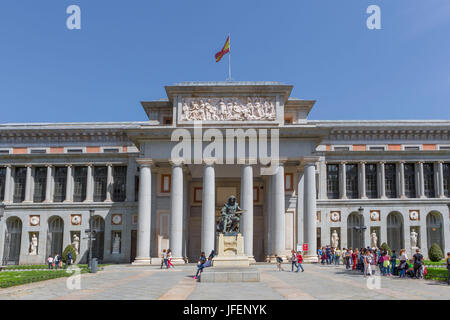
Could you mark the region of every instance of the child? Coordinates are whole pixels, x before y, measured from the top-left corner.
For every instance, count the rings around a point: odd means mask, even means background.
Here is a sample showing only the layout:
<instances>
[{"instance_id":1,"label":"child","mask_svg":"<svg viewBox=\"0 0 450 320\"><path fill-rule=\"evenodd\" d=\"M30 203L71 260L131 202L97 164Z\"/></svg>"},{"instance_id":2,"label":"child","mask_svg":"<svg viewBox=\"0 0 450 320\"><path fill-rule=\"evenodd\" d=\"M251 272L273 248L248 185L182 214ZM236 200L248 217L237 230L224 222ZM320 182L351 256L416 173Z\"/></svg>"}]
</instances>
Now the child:
<instances>
[{"instance_id":1,"label":"child","mask_svg":"<svg viewBox=\"0 0 450 320\"><path fill-rule=\"evenodd\" d=\"M53 269L53 258L50 254L47 260L48 264L48 268L51 269Z\"/></svg>"},{"instance_id":2,"label":"child","mask_svg":"<svg viewBox=\"0 0 450 320\"><path fill-rule=\"evenodd\" d=\"M448 252L447 255L447 259L446 261L448 273L448 285L450 285L450 252Z\"/></svg>"},{"instance_id":3,"label":"child","mask_svg":"<svg viewBox=\"0 0 450 320\"><path fill-rule=\"evenodd\" d=\"M161 264L160 268L162 269L164 264L165 265L167 266L165 267L168 267L167 262L167 258L166 249L163 249L162 254Z\"/></svg>"},{"instance_id":4,"label":"child","mask_svg":"<svg viewBox=\"0 0 450 320\"><path fill-rule=\"evenodd\" d=\"M281 265L283 261L283 259L277 255L275 255L276 260L278 269L278 271L284 271L284 270Z\"/></svg>"}]
</instances>

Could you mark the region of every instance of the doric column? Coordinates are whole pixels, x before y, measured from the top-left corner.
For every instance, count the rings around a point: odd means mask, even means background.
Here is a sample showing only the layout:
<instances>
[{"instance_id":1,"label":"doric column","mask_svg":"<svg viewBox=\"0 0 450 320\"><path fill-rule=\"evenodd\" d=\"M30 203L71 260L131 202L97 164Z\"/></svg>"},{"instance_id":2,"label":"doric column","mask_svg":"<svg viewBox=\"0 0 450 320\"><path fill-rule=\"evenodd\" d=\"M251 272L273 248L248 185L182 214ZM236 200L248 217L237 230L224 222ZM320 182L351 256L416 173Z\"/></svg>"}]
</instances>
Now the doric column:
<instances>
[{"instance_id":1,"label":"doric column","mask_svg":"<svg viewBox=\"0 0 450 320\"><path fill-rule=\"evenodd\" d=\"M151 234L151 188L152 178L151 167L153 162L149 159L137 159L137 161L140 166L139 191L138 212L137 242L137 255L133 264L150 264L151 262L150 254Z\"/></svg>"},{"instance_id":2,"label":"doric column","mask_svg":"<svg viewBox=\"0 0 450 320\"><path fill-rule=\"evenodd\" d=\"M173 262L179 264L184 264L183 255L183 209L184 203L183 201L184 185L183 169L181 161L176 163L172 163L171 186L171 201L170 224L170 238L169 242L173 257Z\"/></svg>"},{"instance_id":3,"label":"doric column","mask_svg":"<svg viewBox=\"0 0 450 320\"><path fill-rule=\"evenodd\" d=\"M6 165L5 185L4 203L9 203L13 201L11 201L12 191L12 169L11 165Z\"/></svg>"},{"instance_id":4,"label":"doric column","mask_svg":"<svg viewBox=\"0 0 450 320\"><path fill-rule=\"evenodd\" d=\"M343 199L347 199L346 190L346 162L341 162L339 165L339 171L340 175L339 184L340 198Z\"/></svg>"},{"instance_id":5,"label":"doric column","mask_svg":"<svg viewBox=\"0 0 450 320\"><path fill-rule=\"evenodd\" d=\"M253 253L253 167L249 164L245 164L242 169L241 184L241 202L240 207L245 211L242 216L242 232L244 239L244 251L251 261L255 263Z\"/></svg>"},{"instance_id":6,"label":"doric column","mask_svg":"<svg viewBox=\"0 0 450 320\"><path fill-rule=\"evenodd\" d=\"M379 194L381 199L385 199L387 198L386 196L385 177L385 162L383 161L381 162L379 162L379 184L380 193Z\"/></svg>"},{"instance_id":7,"label":"doric column","mask_svg":"<svg viewBox=\"0 0 450 320\"><path fill-rule=\"evenodd\" d=\"M397 165L399 171L398 174L398 180L399 192L399 196L401 199L405 199L406 198L405 191L405 185L404 166L404 161L400 161Z\"/></svg>"},{"instance_id":8,"label":"doric column","mask_svg":"<svg viewBox=\"0 0 450 320\"><path fill-rule=\"evenodd\" d=\"M285 245L285 195L284 168L283 163L280 163L277 170L272 179L274 183L273 188L273 212L274 216L272 221L274 225L272 236L273 241L274 245L274 254L282 255L286 252Z\"/></svg>"},{"instance_id":9,"label":"doric column","mask_svg":"<svg viewBox=\"0 0 450 320\"><path fill-rule=\"evenodd\" d=\"M297 167L298 174L297 185L297 244L302 244L304 241L304 172L304 168L302 166L298 166L300 167Z\"/></svg>"},{"instance_id":10,"label":"doric column","mask_svg":"<svg viewBox=\"0 0 450 320\"><path fill-rule=\"evenodd\" d=\"M26 165L26 177L25 194L25 198L24 202L28 202L28 203L32 202L32 179L32 166L30 165Z\"/></svg>"},{"instance_id":11,"label":"doric column","mask_svg":"<svg viewBox=\"0 0 450 320\"><path fill-rule=\"evenodd\" d=\"M86 198L84 202L93 202L93 179L93 166L92 164L88 164L87 167L87 174L86 193Z\"/></svg>"},{"instance_id":12,"label":"doric column","mask_svg":"<svg viewBox=\"0 0 450 320\"><path fill-rule=\"evenodd\" d=\"M366 192L366 182L365 167L365 163L367 162L359 162L358 164L359 176L359 181L358 185L359 189L359 197L362 199L367 199Z\"/></svg>"},{"instance_id":13,"label":"doric column","mask_svg":"<svg viewBox=\"0 0 450 320\"><path fill-rule=\"evenodd\" d=\"M52 193L53 181L53 173L52 175L53 166L48 164L47 166L46 164L47 169L46 180L46 189L45 202L48 203L53 202Z\"/></svg>"},{"instance_id":14,"label":"doric column","mask_svg":"<svg viewBox=\"0 0 450 320\"><path fill-rule=\"evenodd\" d=\"M438 173L437 178L437 186L438 184L437 191L437 196L440 198L445 198L444 187L443 167L443 161L438 161L437 164L437 169Z\"/></svg>"},{"instance_id":15,"label":"doric column","mask_svg":"<svg viewBox=\"0 0 450 320\"><path fill-rule=\"evenodd\" d=\"M319 175L319 187L318 185L319 191L319 199L327 199L327 179L326 162L322 160L323 161L320 161L318 165ZM303 171L301 174L302 174L303 177Z\"/></svg>"},{"instance_id":16,"label":"doric column","mask_svg":"<svg viewBox=\"0 0 450 320\"><path fill-rule=\"evenodd\" d=\"M73 179L72 168L73 168L71 164L67 164L69 165L66 165L67 170L66 185L66 194L64 202L73 202Z\"/></svg>"},{"instance_id":17,"label":"doric column","mask_svg":"<svg viewBox=\"0 0 450 320\"><path fill-rule=\"evenodd\" d=\"M423 165L423 161L419 161L418 163L417 161L418 171L418 197L421 198L425 198L424 189L424 178Z\"/></svg>"},{"instance_id":18,"label":"doric column","mask_svg":"<svg viewBox=\"0 0 450 320\"><path fill-rule=\"evenodd\" d=\"M107 164L107 180L106 191L106 195L105 202L110 202L112 201L112 197L113 179L113 168L112 164Z\"/></svg>"},{"instance_id":19,"label":"doric column","mask_svg":"<svg viewBox=\"0 0 450 320\"><path fill-rule=\"evenodd\" d=\"M214 161L209 159L204 159L203 168L203 179L202 202L202 219L201 250L202 251L209 255L211 251L215 249L214 242L215 244L215 174Z\"/></svg>"},{"instance_id":20,"label":"doric column","mask_svg":"<svg viewBox=\"0 0 450 320\"><path fill-rule=\"evenodd\" d=\"M304 243L308 243L308 251L305 255L305 260L313 262L317 262L317 243L316 210L316 191L315 168L315 164L311 162L312 163L306 163L304 167L304 217L303 215L304 223Z\"/></svg>"}]
</instances>

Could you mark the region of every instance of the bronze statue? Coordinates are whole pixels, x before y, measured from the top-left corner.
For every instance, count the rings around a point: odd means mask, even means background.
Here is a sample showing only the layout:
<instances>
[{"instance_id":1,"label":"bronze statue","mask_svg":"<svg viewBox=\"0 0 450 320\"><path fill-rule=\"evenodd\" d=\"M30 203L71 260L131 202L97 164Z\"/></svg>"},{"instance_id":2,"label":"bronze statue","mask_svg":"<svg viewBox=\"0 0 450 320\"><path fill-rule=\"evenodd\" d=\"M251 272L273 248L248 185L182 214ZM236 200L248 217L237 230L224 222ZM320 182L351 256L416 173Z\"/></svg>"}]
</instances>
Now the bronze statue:
<instances>
[{"instance_id":1,"label":"bronze statue","mask_svg":"<svg viewBox=\"0 0 450 320\"><path fill-rule=\"evenodd\" d=\"M240 233L240 216L244 211L241 209L236 201L236 197L231 195L228 199L227 203L225 203L221 211L221 216L219 221L217 225L217 231L224 233Z\"/></svg>"}]
</instances>

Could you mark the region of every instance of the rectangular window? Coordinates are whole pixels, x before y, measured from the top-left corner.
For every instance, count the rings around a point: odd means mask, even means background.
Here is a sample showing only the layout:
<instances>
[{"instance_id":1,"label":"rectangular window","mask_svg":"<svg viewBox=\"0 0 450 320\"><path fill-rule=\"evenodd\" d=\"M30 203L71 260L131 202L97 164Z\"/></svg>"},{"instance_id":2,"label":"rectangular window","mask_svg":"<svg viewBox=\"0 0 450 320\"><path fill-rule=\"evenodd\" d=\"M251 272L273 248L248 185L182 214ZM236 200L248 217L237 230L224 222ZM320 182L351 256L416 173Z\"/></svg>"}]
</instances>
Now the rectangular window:
<instances>
[{"instance_id":1,"label":"rectangular window","mask_svg":"<svg viewBox=\"0 0 450 320\"><path fill-rule=\"evenodd\" d=\"M14 182L14 191L13 202L15 203L19 203L24 201L25 199L25 193L26 177L26 173L27 169L24 167L18 167L15 169Z\"/></svg>"},{"instance_id":2,"label":"rectangular window","mask_svg":"<svg viewBox=\"0 0 450 320\"><path fill-rule=\"evenodd\" d=\"M171 190L171 175L169 174L162 174L161 177L161 184L160 189L162 193L169 193Z\"/></svg>"},{"instance_id":3,"label":"rectangular window","mask_svg":"<svg viewBox=\"0 0 450 320\"><path fill-rule=\"evenodd\" d=\"M366 196L369 198L377 198L378 196L377 174L377 165L375 164L367 164L365 165L366 185Z\"/></svg>"},{"instance_id":4,"label":"rectangular window","mask_svg":"<svg viewBox=\"0 0 450 320\"><path fill-rule=\"evenodd\" d=\"M9 154L10 153L9 149L2 149L1 151L0 149L0 154Z\"/></svg>"},{"instance_id":5,"label":"rectangular window","mask_svg":"<svg viewBox=\"0 0 450 320\"><path fill-rule=\"evenodd\" d=\"M292 191L294 190L293 183L293 173L286 173L285 176L285 191Z\"/></svg>"},{"instance_id":6,"label":"rectangular window","mask_svg":"<svg viewBox=\"0 0 450 320\"><path fill-rule=\"evenodd\" d=\"M405 193L406 197L411 198L416 198L416 194L415 173L415 165L412 163L407 163L409 164L404 164L404 176L405 182L404 180L405 189Z\"/></svg>"},{"instance_id":7,"label":"rectangular window","mask_svg":"<svg viewBox=\"0 0 450 320\"><path fill-rule=\"evenodd\" d=\"M426 197L431 198L435 198L436 196L435 192L434 175L434 164L432 163L425 163L423 164L424 184L424 192Z\"/></svg>"},{"instance_id":8,"label":"rectangular window","mask_svg":"<svg viewBox=\"0 0 450 320\"><path fill-rule=\"evenodd\" d=\"M63 202L65 199L66 192L67 174L67 167L55 167L54 192L53 202Z\"/></svg>"},{"instance_id":9,"label":"rectangular window","mask_svg":"<svg viewBox=\"0 0 450 320\"><path fill-rule=\"evenodd\" d=\"M391 198L397 198L396 177L396 165L394 164L385 164L385 183L386 197Z\"/></svg>"},{"instance_id":10,"label":"rectangular window","mask_svg":"<svg viewBox=\"0 0 450 320\"><path fill-rule=\"evenodd\" d=\"M31 149L30 152L30 154L43 154L47 153L46 150L47 149Z\"/></svg>"},{"instance_id":11,"label":"rectangular window","mask_svg":"<svg viewBox=\"0 0 450 320\"><path fill-rule=\"evenodd\" d=\"M103 151L105 153L119 153L119 148L104 148Z\"/></svg>"},{"instance_id":12,"label":"rectangular window","mask_svg":"<svg viewBox=\"0 0 450 320\"><path fill-rule=\"evenodd\" d=\"M46 190L46 186L47 168L45 167L37 167L35 168L34 181L34 190L33 201L36 202L43 202L45 199Z\"/></svg>"},{"instance_id":13,"label":"rectangular window","mask_svg":"<svg viewBox=\"0 0 450 320\"><path fill-rule=\"evenodd\" d=\"M125 166L114 166L113 169L113 201L117 202L121 202L125 201L126 195L126 187L127 167Z\"/></svg>"},{"instance_id":14,"label":"rectangular window","mask_svg":"<svg viewBox=\"0 0 450 320\"><path fill-rule=\"evenodd\" d=\"M95 167L94 168L94 202L101 202L105 201L106 197L107 185L107 167L105 166L97 166Z\"/></svg>"},{"instance_id":15,"label":"rectangular window","mask_svg":"<svg viewBox=\"0 0 450 320\"><path fill-rule=\"evenodd\" d=\"M135 201L138 201L139 197L139 177L137 174L135 177Z\"/></svg>"},{"instance_id":16,"label":"rectangular window","mask_svg":"<svg viewBox=\"0 0 450 320\"><path fill-rule=\"evenodd\" d=\"M450 163L443 163L443 176L444 194L447 198L448 197L450 196Z\"/></svg>"},{"instance_id":17,"label":"rectangular window","mask_svg":"<svg viewBox=\"0 0 450 320\"><path fill-rule=\"evenodd\" d=\"M78 166L74 167L74 188L73 201L76 202L82 202L86 200L87 178L87 167L83 166Z\"/></svg>"},{"instance_id":18,"label":"rectangular window","mask_svg":"<svg viewBox=\"0 0 450 320\"><path fill-rule=\"evenodd\" d=\"M67 149L67 153L83 153L83 150L81 149Z\"/></svg>"},{"instance_id":19,"label":"rectangular window","mask_svg":"<svg viewBox=\"0 0 450 320\"><path fill-rule=\"evenodd\" d=\"M346 193L348 198L350 199L354 199L358 198L358 168L356 164L348 164L344 167L346 168Z\"/></svg>"},{"instance_id":20,"label":"rectangular window","mask_svg":"<svg viewBox=\"0 0 450 320\"><path fill-rule=\"evenodd\" d=\"M339 166L336 164L328 164L327 167L327 197L330 199L338 199L339 197Z\"/></svg>"},{"instance_id":21,"label":"rectangular window","mask_svg":"<svg viewBox=\"0 0 450 320\"><path fill-rule=\"evenodd\" d=\"M6 180L6 169L7 168L3 167L1 168L0 169L0 201L3 201L4 199L5 190Z\"/></svg>"},{"instance_id":22,"label":"rectangular window","mask_svg":"<svg viewBox=\"0 0 450 320\"><path fill-rule=\"evenodd\" d=\"M405 145L404 150L412 151L416 150L414 151L420 150L420 147L418 146L406 146Z\"/></svg>"},{"instance_id":23,"label":"rectangular window","mask_svg":"<svg viewBox=\"0 0 450 320\"><path fill-rule=\"evenodd\" d=\"M334 147L334 151L350 151L350 147Z\"/></svg>"}]
</instances>

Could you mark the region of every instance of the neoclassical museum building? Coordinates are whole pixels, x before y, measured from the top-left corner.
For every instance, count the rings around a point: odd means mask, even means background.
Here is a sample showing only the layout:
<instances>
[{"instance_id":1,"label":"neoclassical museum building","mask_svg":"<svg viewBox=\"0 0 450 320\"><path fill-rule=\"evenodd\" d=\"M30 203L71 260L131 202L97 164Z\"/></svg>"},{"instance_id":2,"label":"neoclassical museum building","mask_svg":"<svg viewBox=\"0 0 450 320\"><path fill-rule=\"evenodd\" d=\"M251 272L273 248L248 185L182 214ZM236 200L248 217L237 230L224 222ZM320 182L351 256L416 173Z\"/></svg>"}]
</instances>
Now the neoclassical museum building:
<instances>
[{"instance_id":1,"label":"neoclassical museum building","mask_svg":"<svg viewBox=\"0 0 450 320\"><path fill-rule=\"evenodd\" d=\"M86 262L89 248L88 234L90 221L95 232L92 244L92 255L105 263L159 264L161 250L170 248L177 263L196 262L200 252L214 250L216 238L216 220L229 196L235 195L243 211L241 226L245 251L251 261L269 261L275 254L282 255L306 244L305 255L312 260L318 247L333 244L342 248L380 245L385 242L393 249L405 248L410 255L413 247L419 247L426 256L431 245L437 243L444 252L450 251L449 215L450 169L450 121L341 121L307 120L315 101L290 97L292 86L277 82L185 82L165 87L168 98L141 103L149 119L139 122L95 123L37 123L0 125L0 256L3 264L44 264L47 256L61 253L70 243L79 251L77 261Z\"/></svg>"}]
</instances>

